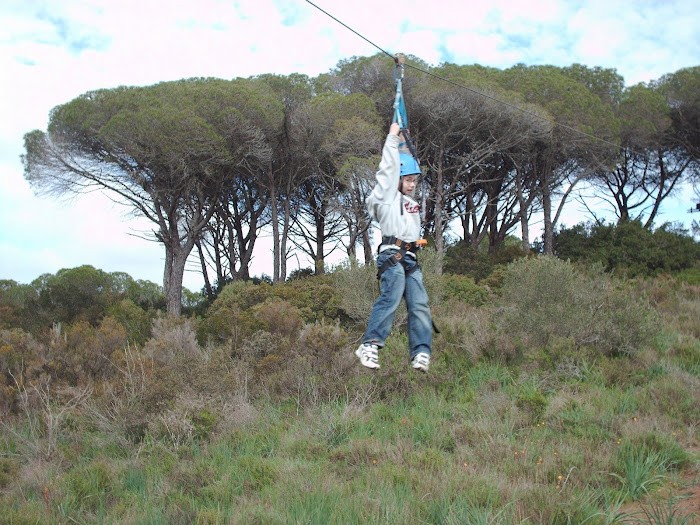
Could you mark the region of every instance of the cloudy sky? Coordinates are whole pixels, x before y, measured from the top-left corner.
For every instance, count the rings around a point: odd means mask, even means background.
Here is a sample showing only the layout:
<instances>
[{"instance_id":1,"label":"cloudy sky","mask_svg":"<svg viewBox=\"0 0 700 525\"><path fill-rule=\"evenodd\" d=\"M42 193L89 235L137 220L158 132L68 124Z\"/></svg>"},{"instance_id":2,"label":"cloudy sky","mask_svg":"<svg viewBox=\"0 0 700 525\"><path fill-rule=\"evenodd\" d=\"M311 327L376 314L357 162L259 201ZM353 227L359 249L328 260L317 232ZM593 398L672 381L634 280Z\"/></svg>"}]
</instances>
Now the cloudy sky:
<instances>
[{"instance_id":1,"label":"cloudy sky","mask_svg":"<svg viewBox=\"0 0 700 525\"><path fill-rule=\"evenodd\" d=\"M319 75L333 68L341 59L375 54L377 49L303 0L0 0L0 278L26 283L43 274L88 263L105 271L123 271L138 279L162 283L163 251L159 245L143 239L151 225L124 214L128 210L95 193L60 202L35 195L22 177L23 134L35 129L45 130L50 110L90 90L125 85L144 85L190 77L246 77L262 73ZM452 0L381 2L374 0L315 0L319 6L385 50L416 55L431 64L446 62L506 68L518 63L566 66L575 63L617 69L628 85L653 80L684 67L700 65L700 11L695 0L491 0L487 2ZM689 201L680 197L666 204L662 220L679 220L690 226ZM272 273L269 254L263 246L253 262L252 274ZM196 272L187 272L184 285L197 291L203 282ZM393 63L387 58L387 75L393 76Z\"/></svg>"}]
</instances>

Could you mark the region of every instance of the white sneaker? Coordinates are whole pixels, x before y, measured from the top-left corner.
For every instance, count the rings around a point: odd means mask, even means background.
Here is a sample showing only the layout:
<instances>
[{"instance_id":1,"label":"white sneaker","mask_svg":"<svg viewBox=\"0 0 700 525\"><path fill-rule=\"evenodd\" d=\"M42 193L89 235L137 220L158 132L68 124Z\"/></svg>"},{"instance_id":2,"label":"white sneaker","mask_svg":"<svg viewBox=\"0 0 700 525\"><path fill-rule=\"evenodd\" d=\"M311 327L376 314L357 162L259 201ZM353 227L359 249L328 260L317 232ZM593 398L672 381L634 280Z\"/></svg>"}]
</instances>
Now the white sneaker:
<instances>
[{"instance_id":1,"label":"white sneaker","mask_svg":"<svg viewBox=\"0 0 700 525\"><path fill-rule=\"evenodd\" d=\"M426 372L429 370L430 354L425 352L421 352L416 354L412 360L411 363L412 368L422 370L420 371Z\"/></svg>"},{"instance_id":2,"label":"white sneaker","mask_svg":"<svg viewBox=\"0 0 700 525\"><path fill-rule=\"evenodd\" d=\"M371 369L376 369L380 368L378 360L378 351L379 347L375 344L367 342L362 344L361 344L355 352L355 355L360 359L361 365Z\"/></svg>"}]
</instances>

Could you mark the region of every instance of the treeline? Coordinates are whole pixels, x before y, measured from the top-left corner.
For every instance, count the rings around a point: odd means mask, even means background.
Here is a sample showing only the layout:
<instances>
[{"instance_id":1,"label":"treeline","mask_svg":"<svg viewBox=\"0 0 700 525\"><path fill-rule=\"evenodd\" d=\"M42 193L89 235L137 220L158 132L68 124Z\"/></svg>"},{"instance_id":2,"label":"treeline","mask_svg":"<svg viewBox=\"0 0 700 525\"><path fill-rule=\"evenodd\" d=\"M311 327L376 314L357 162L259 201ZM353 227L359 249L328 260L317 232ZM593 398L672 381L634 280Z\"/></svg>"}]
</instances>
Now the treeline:
<instances>
[{"instance_id":1,"label":"treeline","mask_svg":"<svg viewBox=\"0 0 700 525\"><path fill-rule=\"evenodd\" d=\"M227 281L248 279L252 253L262 228L269 225L273 240L273 282L285 281L288 260L294 251L304 253L315 262L315 273L323 273L325 259L334 249L344 249L351 261L362 251L366 262L372 260L371 223L363 203L371 188L384 133L388 127L394 93L393 65L379 55L341 61L335 69L318 77L265 75L243 79L190 79L148 86L92 91L52 110L47 131L34 130L25 136L24 175L36 190L57 194L97 189L108 190L154 224L155 237L165 248L164 296L169 314L181 313L182 281L186 261L193 251L199 256L207 295L212 299ZM434 77L411 70L404 83L411 130L426 175L419 191L426 215L426 232L440 255L445 251L448 230L471 249L498 253L511 232L519 228L523 251L529 251L529 220L535 212L544 218L543 253L554 254L554 235L563 207L577 184L586 181L623 221L638 220L650 230L666 197L684 181L698 178L700 67L683 69L650 83L627 87L615 70L574 65L567 67L517 65L506 70L449 64L431 68L414 56L408 62L430 71Z\"/></svg>"},{"instance_id":2,"label":"treeline","mask_svg":"<svg viewBox=\"0 0 700 525\"><path fill-rule=\"evenodd\" d=\"M95 327L107 316L113 316L126 325L136 326L130 338L135 343L143 343L143 336L138 334L143 330L146 337L150 331L151 319L164 310L166 302L162 287L149 281L137 280L122 272L108 273L87 264L76 268L59 270L56 274L43 274L27 285L11 280L0 280L0 329L20 329L37 337L56 326L83 322ZM192 313L197 300L196 295L185 290L185 310Z\"/></svg>"},{"instance_id":3,"label":"treeline","mask_svg":"<svg viewBox=\"0 0 700 525\"><path fill-rule=\"evenodd\" d=\"M136 280L124 272L105 272L87 264L79 267L61 270L54 274L45 274L26 284L10 280L0 280L0 329L11 330L18 329L37 337L42 337L57 326L68 327L80 322L96 328L108 316L123 326L128 340L137 345L142 345L150 335L153 321L166 313L166 297L162 286L148 281ZM588 223L560 229L554 233L554 251L558 258L582 265L598 264L602 271L623 277L642 278L670 274L691 285L700 285L700 245L684 231L665 226L652 231L646 228L637 220L610 225ZM443 256L425 253L422 258L427 270L442 269L439 285L433 292L440 296L449 295L478 307L484 300L485 289L499 288L506 265L519 259L543 252L537 244L529 251L523 250L517 237L508 237L497 251L491 252L487 247L475 248L463 241L450 245ZM337 297L347 285L336 282L345 274L342 266L324 279L313 281L306 279L314 273L309 269L291 272L287 280L287 288L303 290L305 299L297 305L306 312L317 311L307 321L342 318L343 314L337 308ZM185 288L183 292L183 313L189 318L205 318L211 315L214 299ZM237 282L263 300L273 292L264 286L273 284L268 275ZM347 310L371 310L373 295L355 307L348 305ZM226 337L232 328L223 322L216 330L212 327L210 336L219 331L218 337ZM215 295L220 296L226 288L230 297L241 292L229 282ZM291 295L280 289L277 293L288 300ZM373 282L365 284L374 293ZM368 270L373 281L373 265Z\"/></svg>"}]
</instances>

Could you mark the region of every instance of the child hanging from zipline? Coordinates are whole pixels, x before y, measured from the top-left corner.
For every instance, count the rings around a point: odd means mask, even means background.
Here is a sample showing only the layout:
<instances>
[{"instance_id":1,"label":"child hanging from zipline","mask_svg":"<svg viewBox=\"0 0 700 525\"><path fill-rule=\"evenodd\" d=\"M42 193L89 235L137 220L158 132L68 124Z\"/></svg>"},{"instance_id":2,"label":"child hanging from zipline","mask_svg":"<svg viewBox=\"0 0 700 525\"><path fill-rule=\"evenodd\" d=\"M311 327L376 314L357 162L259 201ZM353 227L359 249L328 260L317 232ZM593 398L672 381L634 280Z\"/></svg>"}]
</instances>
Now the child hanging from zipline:
<instances>
[{"instance_id":1,"label":"child hanging from zipline","mask_svg":"<svg viewBox=\"0 0 700 525\"><path fill-rule=\"evenodd\" d=\"M376 176L377 183L367 201L370 216L379 223L382 234L382 241L378 251L377 263L381 294L374 304L362 343L355 352L363 366L374 369L379 368L378 351L383 348L390 331L396 311L403 296L408 312L407 326L411 364L413 368L427 372L430 362L433 324L421 270L416 259L416 253L421 244L421 222L419 205L412 197L421 170L415 158L409 153L400 152L401 128L395 121L391 126L382 151L382 156Z\"/></svg>"}]
</instances>

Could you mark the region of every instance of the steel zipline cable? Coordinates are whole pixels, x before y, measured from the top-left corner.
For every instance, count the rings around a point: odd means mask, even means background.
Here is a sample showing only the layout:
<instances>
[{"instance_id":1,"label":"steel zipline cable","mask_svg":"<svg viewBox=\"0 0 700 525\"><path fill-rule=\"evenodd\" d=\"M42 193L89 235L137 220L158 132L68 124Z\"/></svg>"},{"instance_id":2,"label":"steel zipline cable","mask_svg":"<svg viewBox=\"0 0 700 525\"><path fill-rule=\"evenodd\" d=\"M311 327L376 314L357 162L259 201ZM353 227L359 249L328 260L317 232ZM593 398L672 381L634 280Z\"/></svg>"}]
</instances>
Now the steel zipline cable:
<instances>
[{"instance_id":1,"label":"steel zipline cable","mask_svg":"<svg viewBox=\"0 0 700 525\"><path fill-rule=\"evenodd\" d=\"M406 63L405 66L412 69L452 85L468 91L527 114L536 118L547 121L555 125L609 145L617 149L621 149L620 145L573 127L544 116L493 96L482 92L436 74L413 65ZM346 28L389 57L393 60L396 60L396 56L385 50L340 20L309 0L304 0L308 3L341 25Z\"/></svg>"}]
</instances>

